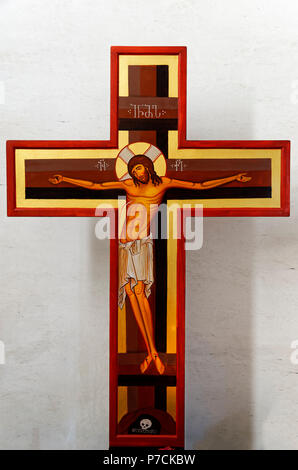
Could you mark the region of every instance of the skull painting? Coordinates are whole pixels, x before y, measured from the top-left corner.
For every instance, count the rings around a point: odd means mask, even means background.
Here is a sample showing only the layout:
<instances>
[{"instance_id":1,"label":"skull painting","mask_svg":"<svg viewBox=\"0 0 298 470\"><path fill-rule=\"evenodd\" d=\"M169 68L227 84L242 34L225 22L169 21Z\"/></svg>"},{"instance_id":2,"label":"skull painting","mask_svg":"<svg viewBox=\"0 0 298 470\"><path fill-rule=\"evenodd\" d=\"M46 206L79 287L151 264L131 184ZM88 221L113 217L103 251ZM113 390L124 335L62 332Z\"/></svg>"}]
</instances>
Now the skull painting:
<instances>
[{"instance_id":1,"label":"skull painting","mask_svg":"<svg viewBox=\"0 0 298 470\"><path fill-rule=\"evenodd\" d=\"M145 418L140 421L140 425L143 430L148 430L152 425L152 421L149 419L148 419Z\"/></svg>"}]
</instances>

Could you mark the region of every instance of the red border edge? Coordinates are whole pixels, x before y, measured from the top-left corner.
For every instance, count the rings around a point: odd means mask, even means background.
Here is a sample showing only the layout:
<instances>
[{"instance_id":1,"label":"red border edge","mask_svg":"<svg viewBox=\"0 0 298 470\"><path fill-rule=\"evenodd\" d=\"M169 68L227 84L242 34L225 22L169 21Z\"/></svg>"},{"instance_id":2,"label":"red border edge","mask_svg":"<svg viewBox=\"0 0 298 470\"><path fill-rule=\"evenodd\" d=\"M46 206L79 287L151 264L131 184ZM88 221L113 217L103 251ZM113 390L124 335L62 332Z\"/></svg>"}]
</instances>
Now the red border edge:
<instances>
[{"instance_id":1,"label":"red border edge","mask_svg":"<svg viewBox=\"0 0 298 470\"><path fill-rule=\"evenodd\" d=\"M109 328L110 332L109 340L110 348L109 371L109 440L110 446L113 446L112 442L114 442L117 434L118 398L117 394L118 388L117 380L118 376L118 365L117 361L118 343L118 323L117 319L118 315L118 238L111 238L110 241L110 326ZM118 211L114 210L115 224L115 234L118 234Z\"/></svg>"},{"instance_id":2,"label":"red border edge","mask_svg":"<svg viewBox=\"0 0 298 470\"><path fill-rule=\"evenodd\" d=\"M141 47L111 46L111 65L110 80L111 84L110 135L110 140L104 141L53 141L43 140L39 141L21 140L7 140L7 216L14 216L80 216L92 217L96 215L94 209L67 208L17 208L15 190L15 149L20 148L116 148L118 144L118 134L117 130L118 112L119 54L163 54L179 56L179 106L178 144L179 148L281 148L281 206L277 208L205 208L204 216L283 216L290 216L290 141L280 140L230 141L226 140L210 141L194 141L186 140L186 94L187 48L183 46L155 47Z\"/></svg>"}]
</instances>

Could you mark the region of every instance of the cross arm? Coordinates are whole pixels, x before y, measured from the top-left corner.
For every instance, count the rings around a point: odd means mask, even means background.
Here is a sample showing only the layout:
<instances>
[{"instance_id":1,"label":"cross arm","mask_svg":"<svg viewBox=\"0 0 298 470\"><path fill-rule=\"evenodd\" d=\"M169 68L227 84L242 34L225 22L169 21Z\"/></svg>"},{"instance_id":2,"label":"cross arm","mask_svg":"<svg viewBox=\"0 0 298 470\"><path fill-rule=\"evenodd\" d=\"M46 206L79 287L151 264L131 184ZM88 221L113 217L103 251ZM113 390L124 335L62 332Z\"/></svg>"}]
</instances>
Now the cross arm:
<instances>
[{"instance_id":1,"label":"cross arm","mask_svg":"<svg viewBox=\"0 0 298 470\"><path fill-rule=\"evenodd\" d=\"M165 184L170 188L179 188L192 189L196 189L200 190L213 188L234 181L247 182L252 178L243 173L239 173L232 176L219 179L206 181L202 182L191 182L187 181L168 178L163 179Z\"/></svg>"}]
</instances>

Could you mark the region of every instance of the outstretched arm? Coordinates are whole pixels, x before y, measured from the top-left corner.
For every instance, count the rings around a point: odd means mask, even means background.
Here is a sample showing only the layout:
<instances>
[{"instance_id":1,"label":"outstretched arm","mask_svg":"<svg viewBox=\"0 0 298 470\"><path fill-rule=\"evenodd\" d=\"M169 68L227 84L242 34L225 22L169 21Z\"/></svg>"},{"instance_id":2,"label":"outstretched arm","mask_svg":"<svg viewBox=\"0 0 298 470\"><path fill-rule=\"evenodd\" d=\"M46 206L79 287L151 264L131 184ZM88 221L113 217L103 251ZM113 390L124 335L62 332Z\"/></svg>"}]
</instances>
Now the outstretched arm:
<instances>
[{"instance_id":1,"label":"outstretched arm","mask_svg":"<svg viewBox=\"0 0 298 470\"><path fill-rule=\"evenodd\" d=\"M75 185L89 189L97 190L112 189L123 189L124 187L123 183L119 181L106 182L102 183L96 183L89 181L65 177L61 175L55 175L51 178L49 178L49 182L56 185L62 182L66 182Z\"/></svg>"},{"instance_id":2,"label":"outstretched arm","mask_svg":"<svg viewBox=\"0 0 298 470\"><path fill-rule=\"evenodd\" d=\"M246 176L245 177L246 173L239 173L239 174L229 177L213 180L202 182L203 183L197 182L191 182L180 180L165 178L165 182L168 186L168 188L176 188L199 189L208 189L212 188L234 181L239 181L244 183L250 181L251 177Z\"/></svg>"}]
</instances>

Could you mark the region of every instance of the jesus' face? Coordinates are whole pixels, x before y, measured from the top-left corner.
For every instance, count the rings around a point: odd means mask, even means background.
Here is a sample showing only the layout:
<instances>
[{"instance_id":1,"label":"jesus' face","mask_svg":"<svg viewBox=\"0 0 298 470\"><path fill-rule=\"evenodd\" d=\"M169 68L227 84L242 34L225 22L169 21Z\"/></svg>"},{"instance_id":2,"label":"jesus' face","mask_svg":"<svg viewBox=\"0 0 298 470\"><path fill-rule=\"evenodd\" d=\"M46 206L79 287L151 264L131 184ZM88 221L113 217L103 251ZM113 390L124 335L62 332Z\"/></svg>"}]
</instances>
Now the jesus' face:
<instances>
[{"instance_id":1,"label":"jesus' face","mask_svg":"<svg viewBox=\"0 0 298 470\"><path fill-rule=\"evenodd\" d=\"M144 184L147 184L149 180L149 175L148 171L145 167L145 166L141 164L138 164L134 166L132 171L132 175L139 181Z\"/></svg>"}]
</instances>

